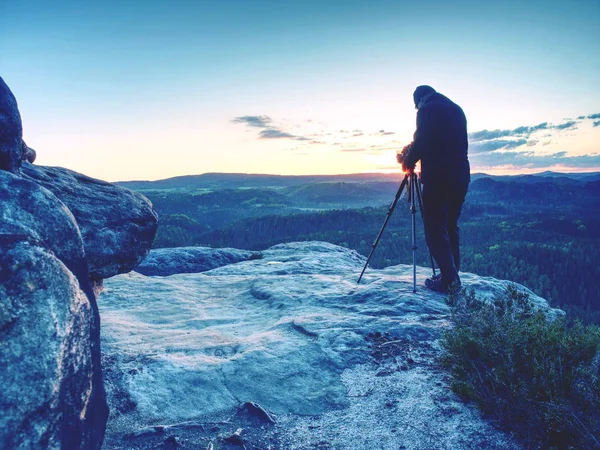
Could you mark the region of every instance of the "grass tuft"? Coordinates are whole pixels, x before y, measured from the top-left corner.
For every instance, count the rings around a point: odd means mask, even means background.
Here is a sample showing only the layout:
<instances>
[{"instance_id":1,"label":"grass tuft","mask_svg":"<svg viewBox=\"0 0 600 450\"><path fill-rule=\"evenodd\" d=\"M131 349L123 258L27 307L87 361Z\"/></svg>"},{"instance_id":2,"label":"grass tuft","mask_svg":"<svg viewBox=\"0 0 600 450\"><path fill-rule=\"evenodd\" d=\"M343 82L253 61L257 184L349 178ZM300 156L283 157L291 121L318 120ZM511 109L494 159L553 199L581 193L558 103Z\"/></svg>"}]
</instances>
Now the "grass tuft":
<instances>
[{"instance_id":1,"label":"grass tuft","mask_svg":"<svg viewBox=\"0 0 600 450\"><path fill-rule=\"evenodd\" d=\"M530 300L528 295L511 286L504 294L489 302L478 299L472 290L449 297L448 302L451 308L454 321L454 328L445 334L443 341L444 352L442 363L453 375L453 389L463 398L474 402L487 414L498 420L500 424L514 432L530 448L600 448L600 328L596 326L585 326L578 322L571 323L563 317L552 320Z\"/></svg>"}]
</instances>

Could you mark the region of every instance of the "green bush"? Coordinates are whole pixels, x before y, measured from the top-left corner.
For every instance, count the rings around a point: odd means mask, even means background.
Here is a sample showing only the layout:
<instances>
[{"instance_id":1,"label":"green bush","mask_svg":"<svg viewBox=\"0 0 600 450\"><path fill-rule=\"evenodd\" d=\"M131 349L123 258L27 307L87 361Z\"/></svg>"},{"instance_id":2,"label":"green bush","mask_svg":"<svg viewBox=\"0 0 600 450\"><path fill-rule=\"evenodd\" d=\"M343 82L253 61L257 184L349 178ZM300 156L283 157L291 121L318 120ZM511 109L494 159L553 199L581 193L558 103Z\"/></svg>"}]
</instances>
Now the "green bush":
<instances>
[{"instance_id":1,"label":"green bush","mask_svg":"<svg viewBox=\"0 0 600 450\"><path fill-rule=\"evenodd\" d=\"M446 333L442 342L445 350L442 363L453 374L453 389L465 399L474 401L487 414L498 420L500 424L514 432L530 448L600 448L600 327L585 326L578 322L570 323L563 317L552 319L534 305L527 295L510 286L503 295L490 302L477 299L472 290L449 298L454 324L452 330Z\"/></svg>"}]
</instances>

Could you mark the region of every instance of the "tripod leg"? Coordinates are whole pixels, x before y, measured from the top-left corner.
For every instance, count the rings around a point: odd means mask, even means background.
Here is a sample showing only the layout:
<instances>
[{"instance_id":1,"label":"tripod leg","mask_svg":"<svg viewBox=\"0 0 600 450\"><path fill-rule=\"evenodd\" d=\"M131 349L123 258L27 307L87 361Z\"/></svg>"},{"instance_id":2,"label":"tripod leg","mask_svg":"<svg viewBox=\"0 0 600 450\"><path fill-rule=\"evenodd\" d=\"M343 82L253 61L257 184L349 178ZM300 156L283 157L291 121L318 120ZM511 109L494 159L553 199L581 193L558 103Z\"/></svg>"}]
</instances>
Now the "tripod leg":
<instances>
[{"instance_id":1,"label":"tripod leg","mask_svg":"<svg viewBox=\"0 0 600 450\"><path fill-rule=\"evenodd\" d=\"M417 250L416 241L416 213L415 198L417 187L417 177L414 171L411 175L410 187L411 197L411 205L410 207L412 219L412 241L413 263L413 293L416 293L416 248Z\"/></svg>"},{"instance_id":2,"label":"tripod leg","mask_svg":"<svg viewBox=\"0 0 600 450\"><path fill-rule=\"evenodd\" d=\"M425 229L424 215L423 212L423 206L422 193L421 189L420 184L417 184L417 195L419 206L420 212L424 226ZM436 272L433 257L429 245L427 233L427 232L426 228L424 231L426 243L430 254L430 257L433 274L434 278L436 276Z\"/></svg>"},{"instance_id":3,"label":"tripod leg","mask_svg":"<svg viewBox=\"0 0 600 450\"><path fill-rule=\"evenodd\" d=\"M374 252L377 245L388 222L399 199L401 195L403 190L406 186L408 182L409 177L408 173L403 180L399 188L391 205L388 210L387 216L379 233L376 239L372 245L372 248L366 262L358 279L357 284L359 284L363 275Z\"/></svg>"}]
</instances>

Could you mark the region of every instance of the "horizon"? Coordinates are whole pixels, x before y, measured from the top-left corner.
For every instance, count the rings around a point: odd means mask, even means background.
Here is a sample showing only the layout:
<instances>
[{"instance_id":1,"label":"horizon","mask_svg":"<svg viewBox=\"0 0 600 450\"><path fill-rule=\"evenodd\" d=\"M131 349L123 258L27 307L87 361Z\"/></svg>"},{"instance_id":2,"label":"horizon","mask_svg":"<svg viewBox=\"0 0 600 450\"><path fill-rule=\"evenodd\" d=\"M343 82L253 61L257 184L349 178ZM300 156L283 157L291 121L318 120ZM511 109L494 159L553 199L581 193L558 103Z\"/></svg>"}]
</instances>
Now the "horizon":
<instances>
[{"instance_id":1,"label":"horizon","mask_svg":"<svg viewBox=\"0 0 600 450\"><path fill-rule=\"evenodd\" d=\"M0 74L14 93L23 119L24 141L38 152L36 164L63 167L108 181L151 181L202 173L244 173L283 175L321 175L399 172L394 153L412 140L416 120L412 94L417 85L428 84L460 105L468 117L470 169L492 175L515 175L551 171L564 173L600 171L600 22L600 2L579 0L566 4L511 0L494 5L462 0L449 4L435 0L421 2L370 0L281 2L273 0L184 1L112 2L93 0L82 6L74 0L51 5L39 0L24 1L0 5Z\"/></svg>"},{"instance_id":2,"label":"horizon","mask_svg":"<svg viewBox=\"0 0 600 450\"><path fill-rule=\"evenodd\" d=\"M312 174L294 174L290 175L267 173L228 172L208 172L196 174L188 174L178 175L171 177L154 180L143 179L125 180L115 180L114 183L156 182L178 178L193 177L198 177L206 175L250 176L281 177L331 177L381 175L397 175L401 177L406 174L401 171L394 171L380 172L363 172L345 173L323 174L314 173ZM510 174L496 174L477 171L471 173L471 177L476 176L503 176L514 177L526 175L541 175L547 173L551 173L557 175L589 175L600 174L600 171L585 171L561 172L546 170L542 171Z\"/></svg>"}]
</instances>

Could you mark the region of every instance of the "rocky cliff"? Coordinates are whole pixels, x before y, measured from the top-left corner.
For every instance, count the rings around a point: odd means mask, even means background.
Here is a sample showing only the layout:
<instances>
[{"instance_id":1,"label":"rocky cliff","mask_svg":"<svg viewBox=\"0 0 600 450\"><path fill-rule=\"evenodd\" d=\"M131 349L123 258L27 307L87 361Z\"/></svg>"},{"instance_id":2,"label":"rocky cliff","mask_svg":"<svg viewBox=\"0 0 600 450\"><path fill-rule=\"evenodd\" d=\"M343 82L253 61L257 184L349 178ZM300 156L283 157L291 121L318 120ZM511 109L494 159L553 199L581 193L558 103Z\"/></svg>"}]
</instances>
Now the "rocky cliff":
<instances>
[{"instance_id":1,"label":"rocky cliff","mask_svg":"<svg viewBox=\"0 0 600 450\"><path fill-rule=\"evenodd\" d=\"M147 198L126 189L61 168L34 166L35 153L22 140L22 123L14 95L0 77L0 234L0 380L0 449L31 448L95 449L102 445L108 412L100 362L100 320L96 300L104 279L132 270L149 251L157 227L157 216Z\"/></svg>"},{"instance_id":2,"label":"rocky cliff","mask_svg":"<svg viewBox=\"0 0 600 450\"><path fill-rule=\"evenodd\" d=\"M412 293L412 266L403 265L367 271L360 285L355 284L365 259L354 251L323 242L281 244L241 261L240 253L231 249L232 264L221 254L222 266L198 273L171 274L177 270L173 263L167 276L147 276L134 272L107 280L100 304L107 385L112 412L106 437L111 448L151 448L178 443L195 448L247 448L268 449L343 449L518 448L511 438L497 431L472 408L460 402L451 391L446 373L436 364L440 336L450 323L450 312L443 295L421 288ZM491 299L504 291L509 282L462 273L463 282L481 297ZM184 258L191 250L163 249L148 258L176 261L179 251ZM215 250L195 248L197 260L204 260ZM432 271L418 267L419 286ZM527 291L538 306L549 309L544 300ZM189 264L184 260L181 271L189 272Z\"/></svg>"}]
</instances>

